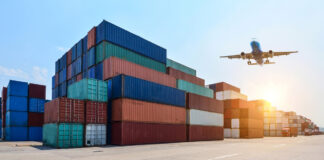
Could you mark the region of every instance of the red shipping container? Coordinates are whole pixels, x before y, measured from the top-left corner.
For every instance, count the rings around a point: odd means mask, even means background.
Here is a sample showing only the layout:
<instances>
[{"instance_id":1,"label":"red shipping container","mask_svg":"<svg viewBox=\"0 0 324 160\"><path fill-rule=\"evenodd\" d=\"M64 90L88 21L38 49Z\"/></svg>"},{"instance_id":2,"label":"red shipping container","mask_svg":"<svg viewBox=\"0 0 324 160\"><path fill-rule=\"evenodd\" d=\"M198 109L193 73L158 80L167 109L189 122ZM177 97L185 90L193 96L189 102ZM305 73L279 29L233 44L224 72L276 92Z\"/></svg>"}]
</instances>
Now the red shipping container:
<instances>
[{"instance_id":1,"label":"red shipping container","mask_svg":"<svg viewBox=\"0 0 324 160\"><path fill-rule=\"evenodd\" d=\"M72 50L70 49L67 53L67 66L71 64L72 62Z\"/></svg>"},{"instance_id":2,"label":"red shipping container","mask_svg":"<svg viewBox=\"0 0 324 160\"><path fill-rule=\"evenodd\" d=\"M224 120L224 128L232 128L231 125L231 120L233 119L228 118L230 119L226 118Z\"/></svg>"},{"instance_id":3,"label":"red shipping container","mask_svg":"<svg viewBox=\"0 0 324 160\"><path fill-rule=\"evenodd\" d=\"M56 88L59 84L59 73L56 73L55 76L55 86Z\"/></svg>"},{"instance_id":4,"label":"red shipping container","mask_svg":"<svg viewBox=\"0 0 324 160\"><path fill-rule=\"evenodd\" d=\"M187 127L187 141L201 141L218 140L223 140L224 138L224 131L223 127L211 126L190 125L189 125Z\"/></svg>"},{"instance_id":5,"label":"red shipping container","mask_svg":"<svg viewBox=\"0 0 324 160\"><path fill-rule=\"evenodd\" d=\"M113 122L112 125L111 140L112 144L117 145L127 145L146 144L163 143L186 142L186 125L182 124L153 124L147 123L127 122Z\"/></svg>"},{"instance_id":6,"label":"red shipping container","mask_svg":"<svg viewBox=\"0 0 324 160\"><path fill-rule=\"evenodd\" d=\"M186 96L186 104L187 108L192 109L204 110L205 111L219 113L224 113L224 110L223 101L218 100L195 94L191 93L187 93Z\"/></svg>"},{"instance_id":7,"label":"red shipping container","mask_svg":"<svg viewBox=\"0 0 324 160\"><path fill-rule=\"evenodd\" d=\"M121 121L142 122L148 123L179 124L186 124L186 108L162 104L148 102L130 99L123 98L121 99L113 100L112 105L112 120L115 121Z\"/></svg>"},{"instance_id":8,"label":"red shipping container","mask_svg":"<svg viewBox=\"0 0 324 160\"><path fill-rule=\"evenodd\" d=\"M224 100L224 109L235 108L249 108L249 105L247 101L239 99L232 99L228 100Z\"/></svg>"},{"instance_id":9,"label":"red shipping container","mask_svg":"<svg viewBox=\"0 0 324 160\"><path fill-rule=\"evenodd\" d=\"M214 92L217 92L221 91L230 90L238 92L240 92L240 88L236 87L225 82L221 82L219 83L211 84L210 83L209 88L214 90Z\"/></svg>"},{"instance_id":10,"label":"red shipping container","mask_svg":"<svg viewBox=\"0 0 324 160\"><path fill-rule=\"evenodd\" d=\"M6 108L7 92L7 88L5 87L2 88L1 102L2 108L1 107L2 120L2 124L1 124L3 128L7 125L5 125L6 123Z\"/></svg>"},{"instance_id":11,"label":"red shipping container","mask_svg":"<svg viewBox=\"0 0 324 160\"><path fill-rule=\"evenodd\" d=\"M47 103L45 103L44 116L44 122L47 123L64 123L62 122L71 123L83 123L85 122L84 117L85 119L85 104L83 100L70 99L62 97L63 98L58 98L51 101Z\"/></svg>"},{"instance_id":12,"label":"red shipping container","mask_svg":"<svg viewBox=\"0 0 324 160\"><path fill-rule=\"evenodd\" d=\"M76 80L77 82L81 80L82 80L83 76L82 77L82 73L81 73L76 76Z\"/></svg>"},{"instance_id":13,"label":"red shipping container","mask_svg":"<svg viewBox=\"0 0 324 160\"><path fill-rule=\"evenodd\" d=\"M31 98L33 98L46 99L46 87L45 85L41 85L35 84L30 83L28 86L28 96Z\"/></svg>"},{"instance_id":14,"label":"red shipping container","mask_svg":"<svg viewBox=\"0 0 324 160\"><path fill-rule=\"evenodd\" d=\"M242 129L263 129L264 127L264 120L248 119L239 119L239 128Z\"/></svg>"},{"instance_id":15,"label":"red shipping container","mask_svg":"<svg viewBox=\"0 0 324 160\"><path fill-rule=\"evenodd\" d=\"M87 101L86 104L86 124L107 124L107 103L91 101Z\"/></svg>"},{"instance_id":16,"label":"red shipping container","mask_svg":"<svg viewBox=\"0 0 324 160\"><path fill-rule=\"evenodd\" d=\"M114 77L118 75L123 74L135 77L141 79L153 82L167 86L171 87L176 88L176 79L173 77L158 71L144 67L140 65L120 59L115 57L110 57L112 58L105 59L103 63L103 67L104 80Z\"/></svg>"},{"instance_id":17,"label":"red shipping container","mask_svg":"<svg viewBox=\"0 0 324 160\"><path fill-rule=\"evenodd\" d=\"M235 119L240 118L240 109L238 108L232 108L228 109L224 109L224 118L226 118Z\"/></svg>"},{"instance_id":18,"label":"red shipping container","mask_svg":"<svg viewBox=\"0 0 324 160\"><path fill-rule=\"evenodd\" d=\"M87 43L87 48L88 50L92 47L96 45L96 27L93 27L88 33L87 38L88 36Z\"/></svg>"},{"instance_id":19,"label":"red shipping container","mask_svg":"<svg viewBox=\"0 0 324 160\"><path fill-rule=\"evenodd\" d=\"M72 65L68 65L67 70L67 80L70 80L72 77Z\"/></svg>"},{"instance_id":20,"label":"red shipping container","mask_svg":"<svg viewBox=\"0 0 324 160\"><path fill-rule=\"evenodd\" d=\"M44 122L44 113L37 113L29 112L28 115L28 126L39 126L39 127L43 126Z\"/></svg>"},{"instance_id":21,"label":"red shipping container","mask_svg":"<svg viewBox=\"0 0 324 160\"><path fill-rule=\"evenodd\" d=\"M176 78L177 79L181 79L192 83L195 84L202 86L205 86L205 80L189 74L183 72L170 67L168 67L167 70L167 74L169 74L171 76Z\"/></svg>"}]
</instances>

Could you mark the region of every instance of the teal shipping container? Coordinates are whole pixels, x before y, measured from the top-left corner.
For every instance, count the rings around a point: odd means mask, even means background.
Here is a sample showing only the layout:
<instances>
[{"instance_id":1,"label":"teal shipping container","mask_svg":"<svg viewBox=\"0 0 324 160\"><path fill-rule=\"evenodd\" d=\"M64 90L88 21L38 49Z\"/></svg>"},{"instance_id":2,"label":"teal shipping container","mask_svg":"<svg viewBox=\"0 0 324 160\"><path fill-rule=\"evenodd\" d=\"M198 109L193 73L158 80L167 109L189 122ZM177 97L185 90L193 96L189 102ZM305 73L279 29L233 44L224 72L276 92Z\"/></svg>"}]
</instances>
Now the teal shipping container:
<instances>
[{"instance_id":1,"label":"teal shipping container","mask_svg":"<svg viewBox=\"0 0 324 160\"><path fill-rule=\"evenodd\" d=\"M96 64L100 63L101 62L105 59L112 57L112 56L117 57L121 59L126 60L151 69L165 73L166 73L166 66L165 64L154 60L144 56L131 51L126 49L110 43L105 41L102 41L96 48Z\"/></svg>"},{"instance_id":2,"label":"teal shipping container","mask_svg":"<svg viewBox=\"0 0 324 160\"><path fill-rule=\"evenodd\" d=\"M45 124L43 127L43 143L45 146L49 146L57 148L70 148L83 147L83 140L84 126L80 123L48 123L50 124Z\"/></svg>"},{"instance_id":3,"label":"teal shipping container","mask_svg":"<svg viewBox=\"0 0 324 160\"><path fill-rule=\"evenodd\" d=\"M175 69L191 75L196 76L196 70L195 70L184 65L170 59L167 59L166 67L167 65L167 67L171 67Z\"/></svg>"},{"instance_id":4,"label":"teal shipping container","mask_svg":"<svg viewBox=\"0 0 324 160\"><path fill-rule=\"evenodd\" d=\"M215 97L214 96L213 90L212 90L208 88L203 87L189 82L182 80L178 79L180 80L177 80L177 88L181 90L185 90L184 91L196 94L207 97L211 98Z\"/></svg>"},{"instance_id":5,"label":"teal shipping container","mask_svg":"<svg viewBox=\"0 0 324 160\"><path fill-rule=\"evenodd\" d=\"M88 100L102 102L107 102L107 96L108 92L107 90L108 86L107 82L99 80L94 79L90 79L86 78L74 83L68 87L68 96L66 97L73 99Z\"/></svg>"}]
</instances>

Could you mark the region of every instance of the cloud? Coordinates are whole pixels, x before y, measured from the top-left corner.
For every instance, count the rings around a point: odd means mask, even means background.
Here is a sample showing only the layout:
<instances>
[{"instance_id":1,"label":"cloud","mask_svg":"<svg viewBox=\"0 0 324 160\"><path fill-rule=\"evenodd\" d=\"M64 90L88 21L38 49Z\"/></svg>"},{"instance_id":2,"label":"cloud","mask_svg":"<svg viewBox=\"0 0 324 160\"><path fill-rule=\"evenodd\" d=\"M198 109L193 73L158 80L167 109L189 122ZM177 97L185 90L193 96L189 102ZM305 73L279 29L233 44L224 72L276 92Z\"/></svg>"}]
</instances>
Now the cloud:
<instances>
[{"instance_id":1,"label":"cloud","mask_svg":"<svg viewBox=\"0 0 324 160\"><path fill-rule=\"evenodd\" d=\"M27 80L29 79L29 77L28 73L27 73L20 69L11 68L7 68L2 66L0 66L0 75L7 76L9 77L22 79Z\"/></svg>"},{"instance_id":2,"label":"cloud","mask_svg":"<svg viewBox=\"0 0 324 160\"><path fill-rule=\"evenodd\" d=\"M38 83L45 84L47 82L48 78L48 70L45 68L41 68L37 66L34 66L32 70L32 80Z\"/></svg>"},{"instance_id":3,"label":"cloud","mask_svg":"<svg viewBox=\"0 0 324 160\"><path fill-rule=\"evenodd\" d=\"M58 51L63 52L65 52L69 49L59 46L57 48Z\"/></svg>"}]
</instances>

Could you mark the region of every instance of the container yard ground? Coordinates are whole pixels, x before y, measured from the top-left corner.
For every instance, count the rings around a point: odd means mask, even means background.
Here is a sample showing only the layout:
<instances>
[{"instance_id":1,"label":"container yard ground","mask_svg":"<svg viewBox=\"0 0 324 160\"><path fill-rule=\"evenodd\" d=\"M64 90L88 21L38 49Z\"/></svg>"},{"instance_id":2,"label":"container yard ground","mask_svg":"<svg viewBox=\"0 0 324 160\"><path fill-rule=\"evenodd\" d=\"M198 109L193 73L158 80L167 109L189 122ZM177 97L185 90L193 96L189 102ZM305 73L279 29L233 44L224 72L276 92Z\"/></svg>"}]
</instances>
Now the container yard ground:
<instances>
[{"instance_id":1,"label":"container yard ground","mask_svg":"<svg viewBox=\"0 0 324 160\"><path fill-rule=\"evenodd\" d=\"M323 149L324 147L324 135L319 136L301 136L293 138L277 137L273 137L261 139L226 139L223 141L188 142L182 143L161 144L147 145L125 146L114 146L96 147L69 149L54 149L41 146L41 143L35 142L0 142L0 158L6 160L65 160L73 159L82 160L132 160L150 159L159 160L191 160L195 159L200 160L215 160L219 159L232 160L251 160L255 159L270 160L276 159L276 160L299 159L316 160L323 159L324 155Z\"/></svg>"}]
</instances>

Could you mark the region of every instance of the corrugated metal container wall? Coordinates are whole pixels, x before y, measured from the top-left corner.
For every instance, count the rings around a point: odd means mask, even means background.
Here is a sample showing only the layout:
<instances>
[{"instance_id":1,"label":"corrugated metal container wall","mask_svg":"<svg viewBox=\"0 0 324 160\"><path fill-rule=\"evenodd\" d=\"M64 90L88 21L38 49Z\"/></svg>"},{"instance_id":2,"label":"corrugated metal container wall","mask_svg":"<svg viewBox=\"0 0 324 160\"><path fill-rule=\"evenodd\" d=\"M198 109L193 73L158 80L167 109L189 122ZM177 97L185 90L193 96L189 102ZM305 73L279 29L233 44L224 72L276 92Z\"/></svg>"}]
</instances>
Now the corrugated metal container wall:
<instances>
[{"instance_id":1,"label":"corrugated metal container wall","mask_svg":"<svg viewBox=\"0 0 324 160\"><path fill-rule=\"evenodd\" d=\"M220 83L211 84L210 83L209 88L214 90L214 92L216 92L230 90L238 92L240 92L240 88L234 86L224 82L220 82Z\"/></svg>"},{"instance_id":2,"label":"corrugated metal container wall","mask_svg":"<svg viewBox=\"0 0 324 160\"><path fill-rule=\"evenodd\" d=\"M52 89L55 88L55 76L56 75L52 76Z\"/></svg>"},{"instance_id":3,"label":"corrugated metal container wall","mask_svg":"<svg viewBox=\"0 0 324 160\"><path fill-rule=\"evenodd\" d=\"M231 119L225 118L224 121L224 128L232 128L231 123Z\"/></svg>"},{"instance_id":4,"label":"corrugated metal container wall","mask_svg":"<svg viewBox=\"0 0 324 160\"><path fill-rule=\"evenodd\" d=\"M57 124L55 123L51 123L49 124L45 124L43 128L43 144L47 146L50 146L58 148L63 148L82 147L83 145L83 136L84 128L82 124L76 123L61 123Z\"/></svg>"},{"instance_id":5,"label":"corrugated metal container wall","mask_svg":"<svg viewBox=\"0 0 324 160\"><path fill-rule=\"evenodd\" d=\"M107 103L98 102L92 101L87 101L86 104L86 124L106 124L107 122Z\"/></svg>"},{"instance_id":6,"label":"corrugated metal container wall","mask_svg":"<svg viewBox=\"0 0 324 160\"><path fill-rule=\"evenodd\" d=\"M87 42L88 44L87 40L88 42L88 36L86 35L82 40L82 54L85 54L86 53L88 49L87 48Z\"/></svg>"},{"instance_id":7,"label":"corrugated metal container wall","mask_svg":"<svg viewBox=\"0 0 324 160\"><path fill-rule=\"evenodd\" d=\"M199 141L216 140L223 140L224 138L224 131L223 127L211 126L190 125L188 125L188 126L187 125L188 129L187 128L188 136L187 134L188 141Z\"/></svg>"},{"instance_id":8,"label":"corrugated metal container wall","mask_svg":"<svg viewBox=\"0 0 324 160\"><path fill-rule=\"evenodd\" d=\"M41 85L35 84L30 83L28 87L28 97L32 98L36 98L45 99L46 97L46 87L45 85Z\"/></svg>"},{"instance_id":9,"label":"corrugated metal container wall","mask_svg":"<svg viewBox=\"0 0 324 160\"><path fill-rule=\"evenodd\" d=\"M55 63L55 73L58 73L60 70L60 66L59 62L60 64L60 59L58 59Z\"/></svg>"},{"instance_id":10,"label":"corrugated metal container wall","mask_svg":"<svg viewBox=\"0 0 324 160\"><path fill-rule=\"evenodd\" d=\"M59 84L59 73L56 73L55 76L55 86L56 88Z\"/></svg>"},{"instance_id":11,"label":"corrugated metal container wall","mask_svg":"<svg viewBox=\"0 0 324 160\"><path fill-rule=\"evenodd\" d=\"M67 62L67 53L65 54L61 57L59 65L60 65L60 68L58 69L62 70L62 69L66 68Z\"/></svg>"},{"instance_id":12,"label":"corrugated metal container wall","mask_svg":"<svg viewBox=\"0 0 324 160\"><path fill-rule=\"evenodd\" d=\"M103 61L103 74L104 72L103 78L106 80L111 78L120 74L123 74L150 81L171 87L176 87L176 79L173 77L163 73L144 67L115 57L112 57Z\"/></svg>"},{"instance_id":13,"label":"corrugated metal container wall","mask_svg":"<svg viewBox=\"0 0 324 160\"><path fill-rule=\"evenodd\" d=\"M68 91L68 98L84 100L98 101L101 102L107 102L107 93L108 95L107 88L107 82L94 79L84 79L80 81L73 84L69 86Z\"/></svg>"},{"instance_id":14,"label":"corrugated metal container wall","mask_svg":"<svg viewBox=\"0 0 324 160\"><path fill-rule=\"evenodd\" d=\"M197 85L183 80L179 80L178 78L177 83L177 87L178 89L186 91L192 93L207 97L212 98L214 97L214 93L213 90Z\"/></svg>"},{"instance_id":15,"label":"corrugated metal container wall","mask_svg":"<svg viewBox=\"0 0 324 160\"><path fill-rule=\"evenodd\" d=\"M123 98L121 99L113 100L112 105L112 120L115 121L126 121L139 122L152 123L177 124L186 124L186 109L181 107L174 106L154 103Z\"/></svg>"},{"instance_id":16,"label":"corrugated metal container wall","mask_svg":"<svg viewBox=\"0 0 324 160\"><path fill-rule=\"evenodd\" d=\"M42 141L42 127L28 127L28 140L31 141Z\"/></svg>"},{"instance_id":17,"label":"corrugated metal container wall","mask_svg":"<svg viewBox=\"0 0 324 160\"><path fill-rule=\"evenodd\" d=\"M6 102L7 103L6 106L6 111L14 111L27 112L28 110L27 97L12 96L8 96L8 98Z\"/></svg>"},{"instance_id":18,"label":"corrugated metal container wall","mask_svg":"<svg viewBox=\"0 0 324 160\"><path fill-rule=\"evenodd\" d=\"M197 84L195 85L205 86L205 80L194 76L178 70L174 69L170 67L168 67L167 70L167 74L169 74L171 76L175 77L177 79L181 79L189 82L192 83Z\"/></svg>"},{"instance_id":19,"label":"corrugated metal container wall","mask_svg":"<svg viewBox=\"0 0 324 160\"><path fill-rule=\"evenodd\" d=\"M146 123L126 122L114 122L112 125L112 136L111 141L112 139L112 144L117 145L130 145L141 144L162 143L186 142L186 125L180 124L150 124Z\"/></svg>"},{"instance_id":20,"label":"corrugated metal container wall","mask_svg":"<svg viewBox=\"0 0 324 160\"><path fill-rule=\"evenodd\" d=\"M78 123L84 123L84 118L85 113L84 109L85 105L84 106L84 101L80 100L64 98L58 98L46 103L45 102L44 122L47 123L55 123L66 122L71 123L69 122Z\"/></svg>"},{"instance_id":21,"label":"corrugated metal container wall","mask_svg":"<svg viewBox=\"0 0 324 160\"><path fill-rule=\"evenodd\" d=\"M2 119L2 127L5 127L6 125L6 109L7 93L7 89L6 87L2 87L1 98L2 96L1 101L1 107L2 105L1 111L0 109L3 118ZM4 134L4 132L2 133ZM2 136L4 137L4 135Z\"/></svg>"},{"instance_id":22,"label":"corrugated metal container wall","mask_svg":"<svg viewBox=\"0 0 324 160\"><path fill-rule=\"evenodd\" d=\"M241 93L235 91L227 90L225 91L215 92L215 99L220 100L236 99L238 99L247 100L247 96Z\"/></svg>"},{"instance_id":23,"label":"corrugated metal container wall","mask_svg":"<svg viewBox=\"0 0 324 160\"><path fill-rule=\"evenodd\" d=\"M95 71L95 75L96 79L101 80L103 80L103 63L100 63L96 65Z\"/></svg>"},{"instance_id":24,"label":"corrugated metal container wall","mask_svg":"<svg viewBox=\"0 0 324 160\"><path fill-rule=\"evenodd\" d=\"M155 60L165 64L166 62L166 49L163 48L140 37L121 28L106 21L104 21L98 25L96 31L96 44L98 44L102 41L108 41L123 47L131 50Z\"/></svg>"},{"instance_id":25,"label":"corrugated metal container wall","mask_svg":"<svg viewBox=\"0 0 324 160\"><path fill-rule=\"evenodd\" d=\"M239 99L234 99L230 100L224 100L224 109L233 108L247 108L249 107L249 103L248 105L247 101Z\"/></svg>"},{"instance_id":26,"label":"corrugated metal container wall","mask_svg":"<svg viewBox=\"0 0 324 160\"><path fill-rule=\"evenodd\" d=\"M94 47L90 49L87 53L87 58L88 62L87 63L88 68L96 64L96 47Z\"/></svg>"},{"instance_id":27,"label":"corrugated metal container wall","mask_svg":"<svg viewBox=\"0 0 324 160\"><path fill-rule=\"evenodd\" d=\"M167 59L166 67L167 65L167 67L171 67L175 69L191 75L196 76L196 70L193 69L179 63L170 59Z\"/></svg>"},{"instance_id":28,"label":"corrugated metal container wall","mask_svg":"<svg viewBox=\"0 0 324 160\"><path fill-rule=\"evenodd\" d=\"M77 48L76 43L72 48L72 62L74 62L77 58Z\"/></svg>"},{"instance_id":29,"label":"corrugated metal container wall","mask_svg":"<svg viewBox=\"0 0 324 160\"><path fill-rule=\"evenodd\" d=\"M27 126L28 120L28 112L20 112L8 111L10 112L6 112L6 127L10 127L11 126L15 127L20 126Z\"/></svg>"},{"instance_id":30,"label":"corrugated metal container wall","mask_svg":"<svg viewBox=\"0 0 324 160\"><path fill-rule=\"evenodd\" d=\"M232 138L231 129L227 128L224 128L224 138Z\"/></svg>"},{"instance_id":31,"label":"corrugated metal container wall","mask_svg":"<svg viewBox=\"0 0 324 160\"><path fill-rule=\"evenodd\" d=\"M191 93L187 93L186 99L187 103L186 102L187 108L192 109L204 110L205 111L219 113L224 113L224 110L223 101L221 101L210 98L203 96L198 95Z\"/></svg>"},{"instance_id":32,"label":"corrugated metal container wall","mask_svg":"<svg viewBox=\"0 0 324 160\"><path fill-rule=\"evenodd\" d=\"M88 32L87 39L88 37L87 42L87 48L88 50L92 47L96 45L96 27L94 27Z\"/></svg>"},{"instance_id":33,"label":"corrugated metal container wall","mask_svg":"<svg viewBox=\"0 0 324 160\"><path fill-rule=\"evenodd\" d=\"M5 130L5 136L7 137L5 137L7 141L27 141L28 139L27 134L28 136L28 128L26 127L6 127Z\"/></svg>"},{"instance_id":34,"label":"corrugated metal container wall","mask_svg":"<svg viewBox=\"0 0 324 160\"><path fill-rule=\"evenodd\" d=\"M67 65L70 65L72 62L72 50L70 49L67 54Z\"/></svg>"},{"instance_id":35,"label":"corrugated metal container wall","mask_svg":"<svg viewBox=\"0 0 324 160\"><path fill-rule=\"evenodd\" d=\"M82 53L82 48L83 50L82 45L82 38L77 44L77 51L76 55L77 53L77 58L81 57Z\"/></svg>"},{"instance_id":36,"label":"corrugated metal container wall","mask_svg":"<svg viewBox=\"0 0 324 160\"><path fill-rule=\"evenodd\" d=\"M103 42L96 46L96 63L99 63L105 59L112 57L117 57L124 60L143 66L157 71L165 73L166 71L166 65L163 63L153 60L149 58L136 53L126 49L110 43L108 42Z\"/></svg>"},{"instance_id":37,"label":"corrugated metal container wall","mask_svg":"<svg viewBox=\"0 0 324 160\"><path fill-rule=\"evenodd\" d=\"M64 82L60 85L59 92L59 97L66 97L67 95L67 85L66 81Z\"/></svg>"},{"instance_id":38,"label":"corrugated metal container wall","mask_svg":"<svg viewBox=\"0 0 324 160\"><path fill-rule=\"evenodd\" d=\"M31 98L29 98L29 103L28 101L29 105L28 110L30 112L36 112L43 113L44 111L44 109L45 99Z\"/></svg>"},{"instance_id":39,"label":"corrugated metal container wall","mask_svg":"<svg viewBox=\"0 0 324 160\"><path fill-rule=\"evenodd\" d=\"M27 97L28 95L28 83L24 82L17 81L11 80L10 80L8 85L8 89L7 90L8 96L18 96Z\"/></svg>"},{"instance_id":40,"label":"corrugated metal container wall","mask_svg":"<svg viewBox=\"0 0 324 160\"><path fill-rule=\"evenodd\" d=\"M214 126L216 126L223 127L224 123L224 121L223 114L217 113L209 112L193 109L188 109L187 112L187 124L194 125Z\"/></svg>"},{"instance_id":41,"label":"corrugated metal container wall","mask_svg":"<svg viewBox=\"0 0 324 160\"><path fill-rule=\"evenodd\" d=\"M87 78L95 79L95 66L94 66L90 68L89 67L88 74Z\"/></svg>"},{"instance_id":42,"label":"corrugated metal container wall","mask_svg":"<svg viewBox=\"0 0 324 160\"><path fill-rule=\"evenodd\" d=\"M88 63L87 65L88 62L88 58L87 60L88 56L87 58L87 53L86 53L82 55L82 72L86 72L88 68Z\"/></svg>"},{"instance_id":43,"label":"corrugated metal container wall","mask_svg":"<svg viewBox=\"0 0 324 160\"><path fill-rule=\"evenodd\" d=\"M234 108L230 109L224 109L224 118L240 118L240 109L238 108Z\"/></svg>"},{"instance_id":44,"label":"corrugated metal container wall","mask_svg":"<svg viewBox=\"0 0 324 160\"><path fill-rule=\"evenodd\" d=\"M104 124L88 124L86 125L85 134L85 145L88 146L99 146L106 145L106 125Z\"/></svg>"},{"instance_id":45,"label":"corrugated metal container wall","mask_svg":"<svg viewBox=\"0 0 324 160\"><path fill-rule=\"evenodd\" d=\"M185 92L182 91L175 88L173 88L165 86L159 84L144 80L129 76L121 75L119 75L108 81L108 83L113 83L107 86L111 86L111 88L107 90L111 93L108 93L108 97L112 96L111 97L112 99L123 98L123 97L127 98L140 100L165 104L183 107L185 107Z\"/></svg>"},{"instance_id":46,"label":"corrugated metal container wall","mask_svg":"<svg viewBox=\"0 0 324 160\"><path fill-rule=\"evenodd\" d=\"M39 126L39 127L43 126L44 122L44 114L42 113L37 113L29 112L28 115L28 126Z\"/></svg>"},{"instance_id":47,"label":"corrugated metal container wall","mask_svg":"<svg viewBox=\"0 0 324 160\"><path fill-rule=\"evenodd\" d=\"M72 77L72 65L69 65L67 68L67 80L70 80Z\"/></svg>"},{"instance_id":48,"label":"corrugated metal container wall","mask_svg":"<svg viewBox=\"0 0 324 160\"><path fill-rule=\"evenodd\" d=\"M59 82L60 84L64 82L65 80L66 82L66 74L67 76L66 72L66 68L64 68L61 72L60 70L59 77Z\"/></svg>"}]
</instances>

